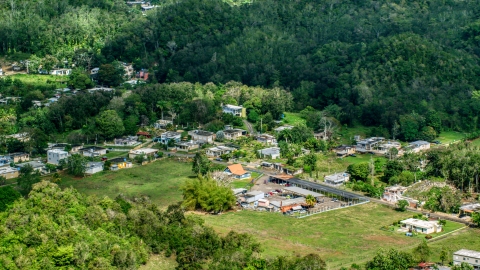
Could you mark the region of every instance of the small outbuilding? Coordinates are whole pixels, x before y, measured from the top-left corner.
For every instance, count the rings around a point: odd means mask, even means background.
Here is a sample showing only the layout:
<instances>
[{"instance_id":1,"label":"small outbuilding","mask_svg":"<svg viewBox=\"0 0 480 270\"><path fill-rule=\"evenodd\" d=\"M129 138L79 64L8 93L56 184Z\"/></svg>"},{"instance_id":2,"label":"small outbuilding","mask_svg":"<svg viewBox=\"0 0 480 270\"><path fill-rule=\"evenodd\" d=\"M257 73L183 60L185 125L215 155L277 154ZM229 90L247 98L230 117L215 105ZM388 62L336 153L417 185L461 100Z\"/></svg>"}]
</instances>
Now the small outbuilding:
<instances>
[{"instance_id":1,"label":"small outbuilding","mask_svg":"<svg viewBox=\"0 0 480 270\"><path fill-rule=\"evenodd\" d=\"M427 221L411 218L399 222L404 225L401 225L411 232L417 232L425 234L437 233L442 231L442 226L437 222L439 221Z\"/></svg>"}]
</instances>

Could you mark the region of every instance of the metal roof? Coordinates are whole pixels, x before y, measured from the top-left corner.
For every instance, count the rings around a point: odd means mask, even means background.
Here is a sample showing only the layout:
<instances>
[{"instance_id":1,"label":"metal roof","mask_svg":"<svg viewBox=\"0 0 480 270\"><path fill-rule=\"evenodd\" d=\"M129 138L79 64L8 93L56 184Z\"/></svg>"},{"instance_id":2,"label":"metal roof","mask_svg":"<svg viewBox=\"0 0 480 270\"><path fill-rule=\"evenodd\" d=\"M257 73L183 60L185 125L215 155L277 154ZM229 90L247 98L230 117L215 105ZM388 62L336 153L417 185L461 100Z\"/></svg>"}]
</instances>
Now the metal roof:
<instances>
[{"instance_id":1,"label":"metal roof","mask_svg":"<svg viewBox=\"0 0 480 270\"><path fill-rule=\"evenodd\" d=\"M454 255L458 255L468 257L475 258L479 258L480 260L480 252L472 250L462 249L455 252L454 251Z\"/></svg>"},{"instance_id":2,"label":"metal roof","mask_svg":"<svg viewBox=\"0 0 480 270\"><path fill-rule=\"evenodd\" d=\"M308 190L302 188L296 187L285 187L284 190L290 191L290 192L298 194L307 197L305 196L311 195L315 197L321 197L325 195L319 193Z\"/></svg>"},{"instance_id":3,"label":"metal roof","mask_svg":"<svg viewBox=\"0 0 480 270\"><path fill-rule=\"evenodd\" d=\"M368 198L361 195L355 193L342 190L329 186L317 183L307 181L296 178L292 178L292 179L285 180L291 184L293 184L298 185L304 187L313 189L317 191L329 193L341 196L348 199L357 199L366 201L370 201L369 200Z\"/></svg>"}]
</instances>

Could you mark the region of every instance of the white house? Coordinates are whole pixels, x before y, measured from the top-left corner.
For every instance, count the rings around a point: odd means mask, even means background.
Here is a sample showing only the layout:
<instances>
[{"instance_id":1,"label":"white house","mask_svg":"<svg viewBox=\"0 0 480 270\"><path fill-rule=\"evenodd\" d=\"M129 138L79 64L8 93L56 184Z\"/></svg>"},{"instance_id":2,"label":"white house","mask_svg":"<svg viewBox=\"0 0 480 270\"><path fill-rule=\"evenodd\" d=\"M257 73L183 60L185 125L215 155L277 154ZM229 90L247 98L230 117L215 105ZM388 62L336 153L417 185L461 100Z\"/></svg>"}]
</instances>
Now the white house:
<instances>
[{"instance_id":1,"label":"white house","mask_svg":"<svg viewBox=\"0 0 480 270\"><path fill-rule=\"evenodd\" d=\"M349 174L343 172L341 173L337 173L330 175L325 176L324 178L324 182L327 184L338 186L343 184L349 180Z\"/></svg>"},{"instance_id":2,"label":"white house","mask_svg":"<svg viewBox=\"0 0 480 270\"><path fill-rule=\"evenodd\" d=\"M239 106L227 104L227 105L222 106L222 109L223 113L226 113L234 115L240 117L246 117L246 108Z\"/></svg>"},{"instance_id":3,"label":"white house","mask_svg":"<svg viewBox=\"0 0 480 270\"><path fill-rule=\"evenodd\" d=\"M104 147L91 146L90 147L86 147L79 150L80 154L81 152L83 156L94 157L105 155L107 153L107 149L103 148Z\"/></svg>"},{"instance_id":4,"label":"white house","mask_svg":"<svg viewBox=\"0 0 480 270\"><path fill-rule=\"evenodd\" d=\"M359 152L364 152L368 151L375 150L378 145L384 142L385 138L383 137L373 137L366 139L357 141L356 147L356 151Z\"/></svg>"},{"instance_id":5,"label":"white house","mask_svg":"<svg viewBox=\"0 0 480 270\"><path fill-rule=\"evenodd\" d=\"M117 139L114 139L114 145L123 146L133 146L138 144L141 142L138 142L138 137L136 136L130 136L126 137Z\"/></svg>"},{"instance_id":6,"label":"white house","mask_svg":"<svg viewBox=\"0 0 480 270\"><path fill-rule=\"evenodd\" d=\"M279 132L283 131L284 130L288 130L293 129L293 126L289 125L284 125L279 127L278 127L274 129L274 131Z\"/></svg>"},{"instance_id":7,"label":"white house","mask_svg":"<svg viewBox=\"0 0 480 270\"><path fill-rule=\"evenodd\" d=\"M172 120L160 119L162 120L158 120L154 125L154 128L159 129L165 129L168 124L169 124L173 125L173 121Z\"/></svg>"},{"instance_id":8,"label":"white house","mask_svg":"<svg viewBox=\"0 0 480 270\"><path fill-rule=\"evenodd\" d=\"M220 157L221 155L228 154L234 151L235 149L230 147L222 146L216 146L218 147L213 147L206 150L206 155L212 157Z\"/></svg>"},{"instance_id":9,"label":"white house","mask_svg":"<svg viewBox=\"0 0 480 270\"><path fill-rule=\"evenodd\" d=\"M474 269L480 269L480 252L472 250L462 249L453 253L453 265L460 265L463 263L469 264L469 265L473 266Z\"/></svg>"},{"instance_id":10,"label":"white house","mask_svg":"<svg viewBox=\"0 0 480 270\"><path fill-rule=\"evenodd\" d=\"M437 233L442 231L442 226L437 222L439 221L427 221L411 218L399 222L405 227L405 228L412 232L417 232L425 234Z\"/></svg>"},{"instance_id":11,"label":"white house","mask_svg":"<svg viewBox=\"0 0 480 270\"><path fill-rule=\"evenodd\" d=\"M57 165L59 165L60 161L64 159L68 158L69 154L68 152L58 149L47 150L47 163Z\"/></svg>"},{"instance_id":12,"label":"white house","mask_svg":"<svg viewBox=\"0 0 480 270\"><path fill-rule=\"evenodd\" d=\"M181 141L176 144L177 148L177 151L185 151L187 152L191 150L197 149L199 148L199 144L193 141Z\"/></svg>"},{"instance_id":13,"label":"white house","mask_svg":"<svg viewBox=\"0 0 480 270\"><path fill-rule=\"evenodd\" d=\"M259 150L258 151L259 155L260 153L261 158L267 157L272 159L276 159L280 158L280 148L276 147L270 147L272 148L267 148Z\"/></svg>"},{"instance_id":14,"label":"white house","mask_svg":"<svg viewBox=\"0 0 480 270\"><path fill-rule=\"evenodd\" d=\"M142 148L135 150L131 150L129 153L129 157L130 159L134 159L135 157L140 155L149 156L154 156L159 151L158 149L148 148Z\"/></svg>"},{"instance_id":15,"label":"white house","mask_svg":"<svg viewBox=\"0 0 480 270\"><path fill-rule=\"evenodd\" d=\"M430 143L425 141L415 141L410 143L409 144L409 148L410 148L412 152L417 153L421 151L427 150L430 149Z\"/></svg>"},{"instance_id":16,"label":"white house","mask_svg":"<svg viewBox=\"0 0 480 270\"><path fill-rule=\"evenodd\" d=\"M198 130L192 130L194 131L189 131L188 134L192 137L192 141L193 140L205 143L213 143L216 137L216 134L208 131Z\"/></svg>"},{"instance_id":17,"label":"white house","mask_svg":"<svg viewBox=\"0 0 480 270\"><path fill-rule=\"evenodd\" d=\"M90 175L93 174L103 171L104 167L102 162L88 162L87 164L85 173Z\"/></svg>"},{"instance_id":18,"label":"white house","mask_svg":"<svg viewBox=\"0 0 480 270\"><path fill-rule=\"evenodd\" d=\"M225 139L230 140L234 140L242 136L246 135L246 131L241 129L226 129L223 131L225 138Z\"/></svg>"},{"instance_id":19,"label":"white house","mask_svg":"<svg viewBox=\"0 0 480 270\"><path fill-rule=\"evenodd\" d=\"M153 139L154 142L159 142L163 144L168 144L169 141L172 140L176 143L181 141L181 133L177 132L169 131L163 133L162 132L161 136Z\"/></svg>"},{"instance_id":20,"label":"white house","mask_svg":"<svg viewBox=\"0 0 480 270\"><path fill-rule=\"evenodd\" d=\"M52 75L63 76L67 76L71 74L72 70L70 69L54 69L56 70L51 70L50 73Z\"/></svg>"},{"instance_id":21,"label":"white house","mask_svg":"<svg viewBox=\"0 0 480 270\"><path fill-rule=\"evenodd\" d=\"M245 196L245 202L250 203L252 203L259 200L260 199L264 199L265 195L265 193L261 191L253 191L245 193L244 198Z\"/></svg>"},{"instance_id":22,"label":"white house","mask_svg":"<svg viewBox=\"0 0 480 270\"><path fill-rule=\"evenodd\" d=\"M392 186L390 187L386 187L383 194L382 199L388 202L397 203L398 201L403 199L403 194L406 192L407 188L408 187L396 186Z\"/></svg>"},{"instance_id":23,"label":"white house","mask_svg":"<svg viewBox=\"0 0 480 270\"><path fill-rule=\"evenodd\" d=\"M274 136L267 134L263 134L256 137L256 140L262 143L264 143L269 145L273 144L274 146L277 142Z\"/></svg>"}]
</instances>

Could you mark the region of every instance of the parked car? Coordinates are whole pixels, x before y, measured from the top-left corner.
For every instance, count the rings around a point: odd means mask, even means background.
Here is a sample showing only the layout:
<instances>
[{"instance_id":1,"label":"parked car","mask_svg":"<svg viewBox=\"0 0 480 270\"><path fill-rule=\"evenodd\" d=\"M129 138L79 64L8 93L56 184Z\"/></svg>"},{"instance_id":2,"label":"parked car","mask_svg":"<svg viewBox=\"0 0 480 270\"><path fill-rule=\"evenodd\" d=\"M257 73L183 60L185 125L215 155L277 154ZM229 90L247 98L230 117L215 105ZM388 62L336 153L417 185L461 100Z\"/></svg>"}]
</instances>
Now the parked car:
<instances>
[{"instance_id":1,"label":"parked car","mask_svg":"<svg viewBox=\"0 0 480 270\"><path fill-rule=\"evenodd\" d=\"M350 154L351 157L356 157L356 155L354 154Z\"/></svg>"},{"instance_id":2,"label":"parked car","mask_svg":"<svg viewBox=\"0 0 480 270\"><path fill-rule=\"evenodd\" d=\"M221 158L217 158L214 160L219 161L223 161L223 159Z\"/></svg>"},{"instance_id":3,"label":"parked car","mask_svg":"<svg viewBox=\"0 0 480 270\"><path fill-rule=\"evenodd\" d=\"M300 210L299 212L300 214L304 214L308 212L305 210Z\"/></svg>"},{"instance_id":4,"label":"parked car","mask_svg":"<svg viewBox=\"0 0 480 270\"><path fill-rule=\"evenodd\" d=\"M437 140L436 140L434 141L433 142L433 143L438 145L442 143L441 142Z\"/></svg>"},{"instance_id":5,"label":"parked car","mask_svg":"<svg viewBox=\"0 0 480 270\"><path fill-rule=\"evenodd\" d=\"M278 189L274 190L278 193L282 193L282 190Z\"/></svg>"}]
</instances>

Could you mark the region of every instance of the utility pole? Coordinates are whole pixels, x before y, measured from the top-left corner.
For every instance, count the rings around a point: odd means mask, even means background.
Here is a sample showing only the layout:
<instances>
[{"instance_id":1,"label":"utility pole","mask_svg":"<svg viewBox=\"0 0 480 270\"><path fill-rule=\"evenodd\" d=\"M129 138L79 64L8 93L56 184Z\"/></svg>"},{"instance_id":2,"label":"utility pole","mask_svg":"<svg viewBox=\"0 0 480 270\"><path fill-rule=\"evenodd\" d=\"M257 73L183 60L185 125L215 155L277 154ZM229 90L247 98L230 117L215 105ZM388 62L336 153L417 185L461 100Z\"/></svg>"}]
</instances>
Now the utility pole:
<instances>
[{"instance_id":1,"label":"utility pole","mask_svg":"<svg viewBox=\"0 0 480 270\"><path fill-rule=\"evenodd\" d=\"M261 118L261 133L260 134L264 133L263 132L263 118Z\"/></svg>"},{"instance_id":2,"label":"utility pole","mask_svg":"<svg viewBox=\"0 0 480 270\"><path fill-rule=\"evenodd\" d=\"M370 159L371 175L371 185L374 186L374 174L375 168L372 156L371 154Z\"/></svg>"}]
</instances>

